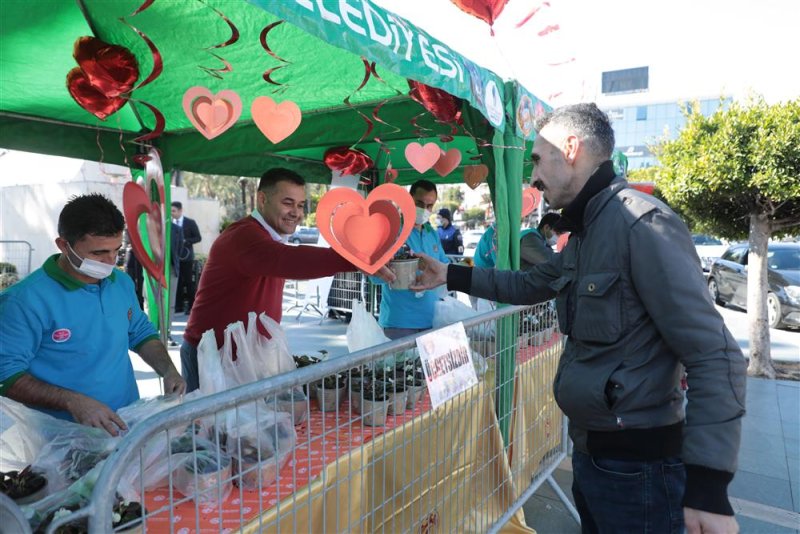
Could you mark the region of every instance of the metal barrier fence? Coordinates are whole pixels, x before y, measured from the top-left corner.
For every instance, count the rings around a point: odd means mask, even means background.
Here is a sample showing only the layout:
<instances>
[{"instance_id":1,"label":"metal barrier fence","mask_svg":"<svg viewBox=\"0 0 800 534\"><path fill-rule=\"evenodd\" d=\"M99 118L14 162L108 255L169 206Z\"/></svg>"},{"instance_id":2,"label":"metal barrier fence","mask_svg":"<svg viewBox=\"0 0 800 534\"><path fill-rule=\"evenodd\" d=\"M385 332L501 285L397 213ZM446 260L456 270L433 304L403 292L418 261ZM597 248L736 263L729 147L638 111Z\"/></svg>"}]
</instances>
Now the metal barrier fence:
<instances>
[{"instance_id":1,"label":"metal barrier fence","mask_svg":"<svg viewBox=\"0 0 800 534\"><path fill-rule=\"evenodd\" d=\"M31 270L32 245L28 241L8 240L0 240L0 263L6 263L14 266L14 271L9 271L5 269L0 269L0 276L6 276L15 274L17 279L21 279L30 274Z\"/></svg>"},{"instance_id":2,"label":"metal barrier fence","mask_svg":"<svg viewBox=\"0 0 800 534\"><path fill-rule=\"evenodd\" d=\"M546 479L556 488L550 475L567 454L566 422L553 401L551 386L563 341L555 326L555 314L549 303L530 307L506 307L463 321L471 342L479 383L434 410L417 373L415 337L408 337L345 356L316 363L285 374L172 406L136 423L105 460L88 499L76 511L52 521L47 532L78 519L88 520L90 533L111 532L115 505L133 494L142 502L144 522L116 526L119 530L131 527L143 532L467 532L526 531L521 505ZM513 393L513 408L498 421L495 404L509 387ZM515 367L510 379L504 382L502 368L513 360ZM502 422L511 422L506 443L501 431ZM402 381L406 387L391 386Z\"/></svg>"}]
</instances>

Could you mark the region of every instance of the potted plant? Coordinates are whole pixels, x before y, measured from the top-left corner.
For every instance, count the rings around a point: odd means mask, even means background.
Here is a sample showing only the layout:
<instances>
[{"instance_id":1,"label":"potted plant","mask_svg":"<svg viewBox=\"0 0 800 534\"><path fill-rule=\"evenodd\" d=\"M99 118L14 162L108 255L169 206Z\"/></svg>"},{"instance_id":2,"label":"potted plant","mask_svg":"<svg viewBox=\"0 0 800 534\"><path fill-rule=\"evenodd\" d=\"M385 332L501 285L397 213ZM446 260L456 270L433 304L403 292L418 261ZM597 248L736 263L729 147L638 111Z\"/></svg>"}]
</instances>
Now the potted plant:
<instances>
[{"instance_id":1,"label":"potted plant","mask_svg":"<svg viewBox=\"0 0 800 534\"><path fill-rule=\"evenodd\" d=\"M22 470L18 471L0 472L0 492L6 495L20 505L26 504L37 501L43 497L46 492L47 480L43 475L32 470L30 464Z\"/></svg>"},{"instance_id":2,"label":"potted plant","mask_svg":"<svg viewBox=\"0 0 800 534\"><path fill-rule=\"evenodd\" d=\"M406 408L408 392L407 391L405 378L402 374L391 377L386 377L387 391L388 397L387 401L388 405L388 414L395 415L399 415L404 413Z\"/></svg>"},{"instance_id":3,"label":"potted plant","mask_svg":"<svg viewBox=\"0 0 800 534\"><path fill-rule=\"evenodd\" d=\"M187 496L192 496L200 502L207 500L209 495L213 498L214 490L219 486L224 486L230 482L231 474L231 461L228 455L220 451L208 449L202 450L198 447L194 455L188 456L182 464L176 470L174 476L174 486L182 493Z\"/></svg>"},{"instance_id":4,"label":"potted plant","mask_svg":"<svg viewBox=\"0 0 800 534\"><path fill-rule=\"evenodd\" d=\"M419 259L413 256L407 244L404 244L393 257L393 259L388 263L388 267L394 272L396 279L389 285L393 289L408 289L411 284L415 281L419 263Z\"/></svg>"},{"instance_id":5,"label":"potted plant","mask_svg":"<svg viewBox=\"0 0 800 534\"><path fill-rule=\"evenodd\" d=\"M325 349L317 351L322 355L321 357L311 356L305 354L299 355L293 355L293 358L298 369L321 362L326 356L328 352ZM303 392L310 397L315 393L316 388L315 385L319 382L315 382L310 385L304 384L303 387Z\"/></svg>"},{"instance_id":6,"label":"potted plant","mask_svg":"<svg viewBox=\"0 0 800 534\"><path fill-rule=\"evenodd\" d=\"M419 402L423 395L427 386L423 375L414 373L413 370L408 374L406 376L407 402L406 407L409 409L414 410L418 402Z\"/></svg>"},{"instance_id":7,"label":"potted plant","mask_svg":"<svg viewBox=\"0 0 800 534\"><path fill-rule=\"evenodd\" d=\"M291 415L295 426L300 424L307 420L308 416L308 397L299 387L279 393L275 398L273 403L273 399L267 399L267 404L269 408L279 412L285 412Z\"/></svg>"},{"instance_id":8,"label":"potted plant","mask_svg":"<svg viewBox=\"0 0 800 534\"><path fill-rule=\"evenodd\" d=\"M316 396L320 410L324 412L335 411L339 408L345 397L347 382L345 375L340 373L325 377L316 384Z\"/></svg>"},{"instance_id":9,"label":"potted plant","mask_svg":"<svg viewBox=\"0 0 800 534\"><path fill-rule=\"evenodd\" d=\"M362 416L362 424L368 426L384 426L388 410L388 391L385 383L377 380L369 380L362 383L360 408L359 412Z\"/></svg>"}]
</instances>

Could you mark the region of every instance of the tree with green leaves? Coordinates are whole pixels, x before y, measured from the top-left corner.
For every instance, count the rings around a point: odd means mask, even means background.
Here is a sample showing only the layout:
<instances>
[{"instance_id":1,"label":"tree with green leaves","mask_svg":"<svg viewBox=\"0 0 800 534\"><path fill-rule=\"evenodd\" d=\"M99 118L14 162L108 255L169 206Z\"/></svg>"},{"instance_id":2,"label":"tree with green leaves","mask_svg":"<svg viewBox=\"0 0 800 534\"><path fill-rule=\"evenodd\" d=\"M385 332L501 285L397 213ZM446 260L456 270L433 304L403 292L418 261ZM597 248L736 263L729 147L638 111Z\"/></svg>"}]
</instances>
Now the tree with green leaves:
<instances>
[{"instance_id":1,"label":"tree with green leaves","mask_svg":"<svg viewBox=\"0 0 800 534\"><path fill-rule=\"evenodd\" d=\"M750 327L750 352L749 375L775 377L775 371L771 360L768 323L767 248L769 237L791 233L800 227L800 99L768 106L761 97L742 103L733 103L728 110L721 109L709 117L702 116L697 104L685 107L686 125L675 140L664 140L654 148L662 165L656 180L657 186L670 204L689 217L701 229L725 238L749 240L747 310Z\"/></svg>"}]
</instances>

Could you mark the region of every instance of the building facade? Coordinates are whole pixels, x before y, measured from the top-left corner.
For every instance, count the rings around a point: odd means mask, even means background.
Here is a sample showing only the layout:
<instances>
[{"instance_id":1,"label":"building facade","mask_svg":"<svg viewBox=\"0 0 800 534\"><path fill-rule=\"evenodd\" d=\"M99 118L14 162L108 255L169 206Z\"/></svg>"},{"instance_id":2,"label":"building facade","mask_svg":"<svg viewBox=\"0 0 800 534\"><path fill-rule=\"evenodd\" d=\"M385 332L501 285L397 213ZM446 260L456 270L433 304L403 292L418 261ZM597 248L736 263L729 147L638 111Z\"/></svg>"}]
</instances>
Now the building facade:
<instances>
[{"instance_id":1,"label":"building facade","mask_svg":"<svg viewBox=\"0 0 800 534\"><path fill-rule=\"evenodd\" d=\"M598 104L610 116L616 136L616 148L628 158L628 170L637 169L658 165L657 160L650 147L664 139L674 139L686 123L682 110L685 105L698 103L700 112L705 116L710 116L721 107L727 108L733 100L727 98L686 95L682 98L671 101L658 101L650 97L649 67L636 68L602 72L602 97L598 99Z\"/></svg>"}]
</instances>

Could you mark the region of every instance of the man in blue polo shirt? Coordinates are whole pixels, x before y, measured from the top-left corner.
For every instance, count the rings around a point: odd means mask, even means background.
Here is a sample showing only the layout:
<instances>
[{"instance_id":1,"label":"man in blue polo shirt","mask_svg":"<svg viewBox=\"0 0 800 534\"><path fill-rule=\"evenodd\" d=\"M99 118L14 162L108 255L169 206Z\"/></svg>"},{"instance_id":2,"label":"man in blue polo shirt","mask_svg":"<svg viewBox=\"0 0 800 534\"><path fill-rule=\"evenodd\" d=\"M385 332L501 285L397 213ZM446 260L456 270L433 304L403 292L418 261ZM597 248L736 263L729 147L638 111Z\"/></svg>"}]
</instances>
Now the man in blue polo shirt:
<instances>
[{"instance_id":1,"label":"man in blue polo shirt","mask_svg":"<svg viewBox=\"0 0 800 534\"><path fill-rule=\"evenodd\" d=\"M391 289L384 281L373 277L374 281L382 284L379 323L383 328L387 338L394 339L417 333L432 328L435 303L439 298L440 291L413 292L409 290ZM416 205L416 218L414 228L406 242L411 251L425 253L445 263L449 261L444 251L437 231L429 223L433 208L438 198L435 184L427 180L418 180L409 188Z\"/></svg>"},{"instance_id":2,"label":"man in blue polo shirt","mask_svg":"<svg viewBox=\"0 0 800 534\"><path fill-rule=\"evenodd\" d=\"M42 267L17 284L0 293L0 394L57 417L104 429L114 436L127 427L115 411L138 399L139 395L128 350L133 350L164 379L165 394L182 393L186 385L170 359L154 328L140 308L131 277L114 268L122 240L124 217L112 202L100 194L89 194L71 198L59 216L56 245L61 252L48 258Z\"/></svg>"}]
</instances>

